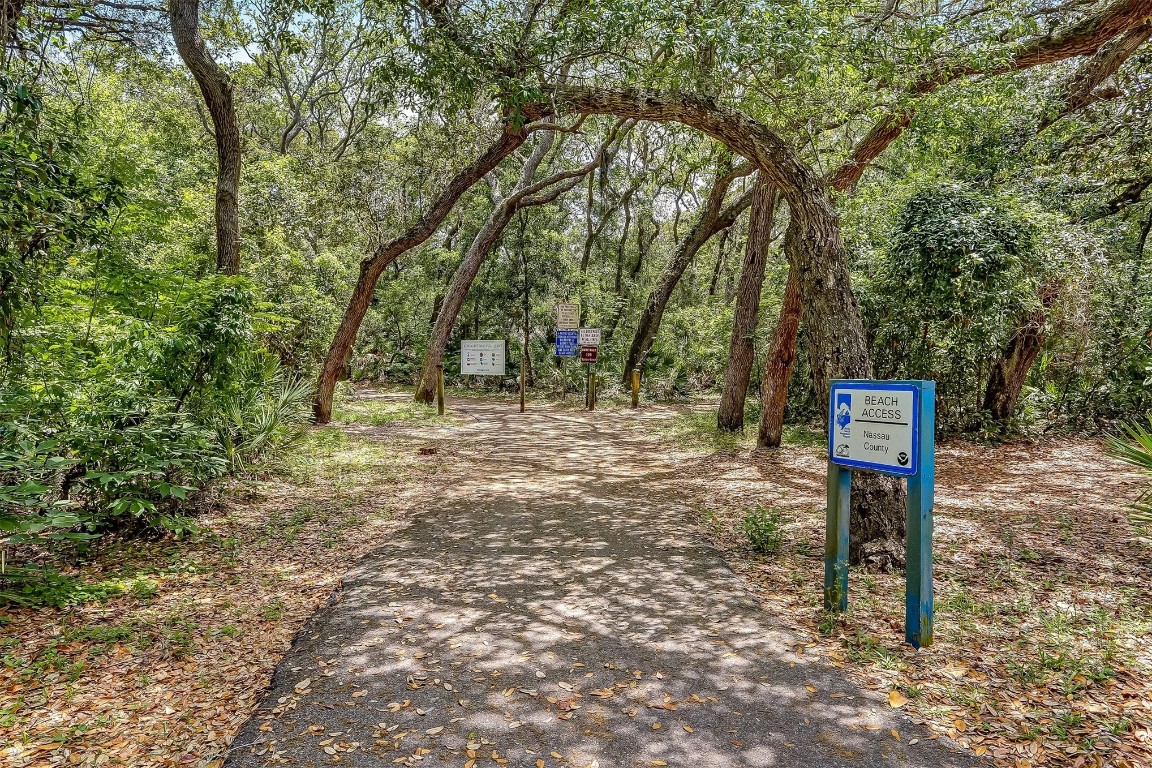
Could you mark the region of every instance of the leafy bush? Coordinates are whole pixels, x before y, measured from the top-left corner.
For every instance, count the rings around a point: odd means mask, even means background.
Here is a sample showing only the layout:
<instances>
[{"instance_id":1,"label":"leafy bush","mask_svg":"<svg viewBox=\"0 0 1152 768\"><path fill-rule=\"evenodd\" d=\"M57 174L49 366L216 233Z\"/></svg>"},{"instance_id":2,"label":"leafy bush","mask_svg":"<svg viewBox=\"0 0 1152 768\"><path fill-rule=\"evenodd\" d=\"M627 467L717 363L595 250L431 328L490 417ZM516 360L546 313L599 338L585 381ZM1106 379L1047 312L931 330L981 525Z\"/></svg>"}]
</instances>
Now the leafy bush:
<instances>
[{"instance_id":1,"label":"leafy bush","mask_svg":"<svg viewBox=\"0 0 1152 768\"><path fill-rule=\"evenodd\" d=\"M769 554L778 552L782 546L784 529L786 518L776 509L757 507L745 514L742 524L744 534L754 551L763 554Z\"/></svg>"},{"instance_id":2,"label":"leafy bush","mask_svg":"<svg viewBox=\"0 0 1152 768\"><path fill-rule=\"evenodd\" d=\"M861 301L871 333L877 378L931 379L937 382L937 418L943 429L972 429L978 421L981 396L989 373L1025 309L1037 303L1036 227L1014 203L968 185L953 183L924 186L911 195L897 216L886 254L874 277L862 282Z\"/></svg>"}]
</instances>

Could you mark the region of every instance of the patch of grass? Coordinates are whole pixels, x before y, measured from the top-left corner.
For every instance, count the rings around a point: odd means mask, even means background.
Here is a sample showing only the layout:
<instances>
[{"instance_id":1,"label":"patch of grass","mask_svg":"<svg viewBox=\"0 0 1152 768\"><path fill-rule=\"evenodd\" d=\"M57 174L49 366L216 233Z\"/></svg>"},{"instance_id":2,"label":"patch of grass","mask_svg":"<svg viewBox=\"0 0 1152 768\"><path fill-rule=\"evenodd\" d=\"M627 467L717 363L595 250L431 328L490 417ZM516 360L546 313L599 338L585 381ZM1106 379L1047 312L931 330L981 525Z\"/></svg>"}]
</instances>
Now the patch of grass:
<instances>
[{"instance_id":1,"label":"patch of grass","mask_svg":"<svg viewBox=\"0 0 1152 768\"><path fill-rule=\"evenodd\" d=\"M286 605L280 598L276 598L261 608L260 617L266 621L279 621L282 619Z\"/></svg>"},{"instance_id":2,"label":"patch of grass","mask_svg":"<svg viewBox=\"0 0 1152 768\"><path fill-rule=\"evenodd\" d=\"M123 584L113 580L91 583L48 569L27 569L36 571L13 594L14 601L23 605L35 606L68 607L94 601L104 601L123 592Z\"/></svg>"},{"instance_id":3,"label":"patch of grass","mask_svg":"<svg viewBox=\"0 0 1152 768\"><path fill-rule=\"evenodd\" d=\"M883 668L893 670L901 669L904 665L900 658L894 653L883 646L872 636L861 633L845 639L845 646L848 657L852 661L877 664Z\"/></svg>"},{"instance_id":4,"label":"patch of grass","mask_svg":"<svg viewBox=\"0 0 1152 768\"><path fill-rule=\"evenodd\" d=\"M98 644L109 644L126 641L134 635L131 627L124 625L90 625L66 631L62 636L65 641L83 641Z\"/></svg>"},{"instance_id":5,"label":"patch of grass","mask_svg":"<svg viewBox=\"0 0 1152 768\"><path fill-rule=\"evenodd\" d=\"M333 416L335 422L343 424L368 424L374 426L382 426L398 422L403 423L454 422L450 416L439 417L435 405L425 405L414 402L406 392L404 398L378 397L367 396L344 400L337 404Z\"/></svg>"},{"instance_id":6,"label":"patch of grass","mask_svg":"<svg viewBox=\"0 0 1152 768\"><path fill-rule=\"evenodd\" d=\"M18 678L22 683L39 682L52 682L61 676L70 682L76 681L88 666L83 659L74 659L63 653L57 647L49 647L32 658L24 658L9 654L0 655L0 665L16 670Z\"/></svg>"},{"instance_id":7,"label":"patch of grass","mask_svg":"<svg viewBox=\"0 0 1152 768\"><path fill-rule=\"evenodd\" d=\"M698 411L694 410L679 413L661 428L671 441L684 447L712 451L724 450L735 451L751 448L755 442L755 431L746 429L744 434L719 430L716 425L716 412L712 410Z\"/></svg>"},{"instance_id":8,"label":"patch of grass","mask_svg":"<svg viewBox=\"0 0 1152 768\"><path fill-rule=\"evenodd\" d=\"M828 443L828 437L823 431L817 430L805 425L785 425L782 434L782 444L813 448L825 448Z\"/></svg>"}]
</instances>

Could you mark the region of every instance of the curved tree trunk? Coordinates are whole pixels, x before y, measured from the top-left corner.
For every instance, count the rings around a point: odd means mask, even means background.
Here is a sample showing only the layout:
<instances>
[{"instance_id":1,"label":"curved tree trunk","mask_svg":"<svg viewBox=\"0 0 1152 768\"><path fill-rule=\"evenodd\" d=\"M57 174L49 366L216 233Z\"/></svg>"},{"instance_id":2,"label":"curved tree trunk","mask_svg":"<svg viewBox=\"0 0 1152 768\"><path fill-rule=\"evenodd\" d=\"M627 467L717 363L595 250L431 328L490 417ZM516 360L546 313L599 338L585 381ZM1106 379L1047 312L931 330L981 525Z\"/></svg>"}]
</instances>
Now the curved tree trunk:
<instances>
[{"instance_id":1,"label":"curved tree trunk","mask_svg":"<svg viewBox=\"0 0 1152 768\"><path fill-rule=\"evenodd\" d=\"M623 122L616 125L598 149L591 162L572 170L559 172L536 183L531 181L553 145L555 134L550 132L543 138L525 163L515 187L509 195L500 201L474 239L453 276L436 318L417 382L414 400L429 405L434 399L437 367L441 362L453 329L471 286L488 254L516 213L524 208L546 204L575 187L585 175L589 174L603 161L612 157L618 138L631 127L629 123Z\"/></svg>"},{"instance_id":2,"label":"curved tree trunk","mask_svg":"<svg viewBox=\"0 0 1152 768\"><path fill-rule=\"evenodd\" d=\"M664 269L659 281L650 294L642 312L625 361L622 381L625 387L631 386L632 372L638 367L642 367L657 334L667 303L691 261L711 237L731 226L742 212L752 204L752 192L746 193L726 208L722 208L724 198L732 183L738 178L751 172L751 166L744 165L736 169L718 174L701 215Z\"/></svg>"},{"instance_id":3,"label":"curved tree trunk","mask_svg":"<svg viewBox=\"0 0 1152 768\"><path fill-rule=\"evenodd\" d=\"M994 363L984 396L983 407L996 421L1006 421L1014 415L1028 375L1046 339L1045 329L1048 311L1055 302L1058 293L1055 287L1047 286L1041 290L1041 305L1026 312L1020 319L1016 330L1005 347L999 360Z\"/></svg>"},{"instance_id":4,"label":"curved tree trunk","mask_svg":"<svg viewBox=\"0 0 1152 768\"><path fill-rule=\"evenodd\" d=\"M228 76L217 64L207 50L200 33L199 16L199 0L169 0L169 13L173 38L180 56L196 80L212 120L218 161L215 207L215 217L217 248L217 270L232 275L238 274L240 263L240 248L238 206L238 190L241 166L241 145L231 82Z\"/></svg>"},{"instance_id":5,"label":"curved tree trunk","mask_svg":"<svg viewBox=\"0 0 1152 768\"><path fill-rule=\"evenodd\" d=\"M825 181L783 139L765 126L737 112L696 97L637 89L618 90L578 87L558 87L557 98L576 111L659 121L675 121L693 127L724 143L754 163L767 182L777 186L790 208L790 221L782 246L796 280L803 306L801 322L818 402L826 402L832 378L871 378L872 366L858 303L852 289L837 216ZM882 475L853 473L851 561L868 563L882 569L904 565L905 495L899 480Z\"/></svg>"},{"instance_id":6,"label":"curved tree trunk","mask_svg":"<svg viewBox=\"0 0 1152 768\"><path fill-rule=\"evenodd\" d=\"M450 212L458 199L476 182L493 169L506 157L523 144L528 135L522 126L507 123L498 139L475 161L456 175L436 199L428 212L400 236L377 247L372 254L361 262L359 276L348 305L331 345L318 379L316 397L313 409L315 423L324 424L331 420L332 400L335 388L372 299L378 281L385 268L400 255L427 240Z\"/></svg>"},{"instance_id":7,"label":"curved tree trunk","mask_svg":"<svg viewBox=\"0 0 1152 768\"><path fill-rule=\"evenodd\" d=\"M758 312L766 267L777 194L776 188L761 177L755 185L745 258L737 292L729 355L717 417L717 428L727 431L742 431L744 424L744 407L754 356L754 334L757 326Z\"/></svg>"},{"instance_id":8,"label":"curved tree trunk","mask_svg":"<svg viewBox=\"0 0 1152 768\"><path fill-rule=\"evenodd\" d=\"M463 306L469 290L489 253L513 217L516 208L503 200L495 209L476 236L454 274L436 317L417 383L414 400L426 404L434 403L437 371L437 366L441 363L459 313Z\"/></svg>"},{"instance_id":9,"label":"curved tree trunk","mask_svg":"<svg viewBox=\"0 0 1152 768\"><path fill-rule=\"evenodd\" d=\"M761 448L775 448L781 445L784 416L788 394L788 389L796 354L798 332L803 308L797 282L790 270L771 347L766 355L761 390L762 403L757 445Z\"/></svg>"}]
</instances>

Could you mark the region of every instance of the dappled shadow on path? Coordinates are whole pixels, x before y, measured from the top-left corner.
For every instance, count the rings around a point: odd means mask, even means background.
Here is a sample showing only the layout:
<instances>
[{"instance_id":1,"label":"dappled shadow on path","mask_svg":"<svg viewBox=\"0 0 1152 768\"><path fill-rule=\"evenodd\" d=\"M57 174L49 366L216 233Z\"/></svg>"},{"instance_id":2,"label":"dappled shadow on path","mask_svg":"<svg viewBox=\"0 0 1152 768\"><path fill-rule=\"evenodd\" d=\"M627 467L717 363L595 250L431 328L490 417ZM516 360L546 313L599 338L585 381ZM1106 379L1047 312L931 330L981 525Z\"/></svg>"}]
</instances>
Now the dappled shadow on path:
<instances>
[{"instance_id":1,"label":"dappled shadow on path","mask_svg":"<svg viewBox=\"0 0 1152 768\"><path fill-rule=\"evenodd\" d=\"M468 403L456 437L469 440L461 456L475 465L470 480L446 489L443 507L425 513L409 530L351 571L340 600L316 616L279 667L264 708L239 736L229 765L372 765L395 764L550 766L727 766L972 765L970 759L951 754L943 743L917 734L881 701L851 686L837 670L804 657L802 644L771 619L696 530L676 491L679 468L632 428L651 415L618 413L583 414L561 411L510 413L510 406Z\"/></svg>"}]
</instances>

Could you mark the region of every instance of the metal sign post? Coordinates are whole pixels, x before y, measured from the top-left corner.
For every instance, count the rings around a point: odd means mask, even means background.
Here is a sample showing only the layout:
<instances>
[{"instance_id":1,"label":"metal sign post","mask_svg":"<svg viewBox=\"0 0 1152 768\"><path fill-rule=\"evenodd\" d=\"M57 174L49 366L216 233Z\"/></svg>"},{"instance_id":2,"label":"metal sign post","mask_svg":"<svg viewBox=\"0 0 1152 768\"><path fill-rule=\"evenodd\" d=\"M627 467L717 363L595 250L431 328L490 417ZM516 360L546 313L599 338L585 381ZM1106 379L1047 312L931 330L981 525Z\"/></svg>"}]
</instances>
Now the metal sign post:
<instances>
[{"instance_id":1,"label":"metal sign post","mask_svg":"<svg viewBox=\"0 0 1152 768\"><path fill-rule=\"evenodd\" d=\"M892 381L838 380L831 383L829 412L828 493L824 585L825 611L847 611L851 476L852 469L865 469L908 478L907 510L906 641L917 648L931 644L933 628L932 538L933 532L935 383L931 381Z\"/></svg>"}]
</instances>

